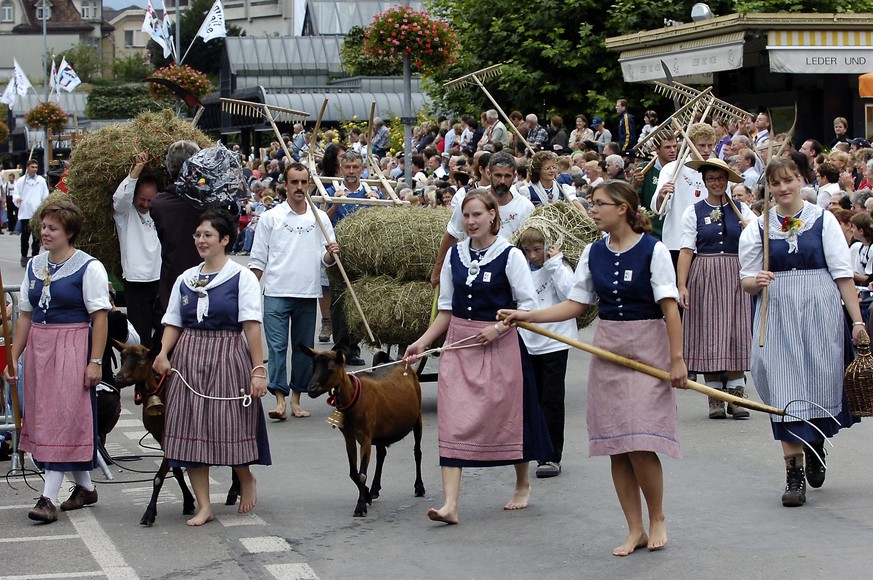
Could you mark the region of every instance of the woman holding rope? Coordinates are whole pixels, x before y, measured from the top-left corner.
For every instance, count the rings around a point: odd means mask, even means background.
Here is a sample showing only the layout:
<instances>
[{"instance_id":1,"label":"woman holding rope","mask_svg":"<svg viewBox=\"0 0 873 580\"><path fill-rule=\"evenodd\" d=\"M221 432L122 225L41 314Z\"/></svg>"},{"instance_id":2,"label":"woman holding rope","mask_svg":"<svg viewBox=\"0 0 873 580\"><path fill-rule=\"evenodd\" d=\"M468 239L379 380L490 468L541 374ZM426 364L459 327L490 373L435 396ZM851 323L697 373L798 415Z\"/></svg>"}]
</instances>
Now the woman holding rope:
<instances>
[{"instance_id":1,"label":"woman holding rope","mask_svg":"<svg viewBox=\"0 0 873 580\"><path fill-rule=\"evenodd\" d=\"M740 273L743 290L756 296L769 287L767 303L758 302L752 328L751 370L756 388L764 403L780 408L790 407L792 415L811 421L821 432L801 421L783 422L774 418L771 424L775 439L781 442L786 469L786 486L781 501L785 507L802 506L806 499L806 483L818 489L825 481L824 437L832 438L842 427L850 427L854 421L847 407L843 390L844 367L853 350L846 344L847 332L841 299L852 322L852 338L857 339L864 327L861 316L848 247L839 224L831 212L803 201L800 196L801 176L791 159L779 158L770 161L765 171L766 182L776 206L742 232L739 247ZM769 265L764 269L764 219L769 219ZM766 326L761 324L762 312L767 312ZM764 335L763 349L759 345L762 331ZM815 449L817 458L803 442Z\"/></svg>"},{"instance_id":2,"label":"woman holding rope","mask_svg":"<svg viewBox=\"0 0 873 580\"><path fill-rule=\"evenodd\" d=\"M186 523L190 526L200 526L214 519L209 494L209 467L213 465L231 465L239 476L241 487L239 513L248 513L257 502L256 482L249 465L271 465L271 459L263 410L259 401L252 402L251 397L260 398L266 394L267 373L262 361L260 284L253 273L228 259L227 254L232 246L238 231L231 214L223 210L209 209L200 217L194 236L195 245L204 262L179 276L172 289L167 311L162 320L164 327L160 354L155 359L154 370L166 379L166 422L163 447L171 467L186 467L200 510Z\"/></svg>"},{"instance_id":3,"label":"woman holding rope","mask_svg":"<svg viewBox=\"0 0 873 580\"><path fill-rule=\"evenodd\" d=\"M427 514L431 520L452 524L458 524L458 505L462 468L515 465L516 482L512 498L504 506L505 510L527 509L531 490L528 473L528 461L548 458L552 447L538 400L532 364L516 330L495 319L498 309L514 307L528 309L536 307L537 301L529 266L522 252L497 235L501 227L497 201L487 190L475 189L466 196L460 208L468 238L453 247L440 272L439 313L427 331L407 349L404 357L411 362L445 332L447 345L440 359L438 391L438 424L440 461L445 499L441 509L430 509Z\"/></svg>"},{"instance_id":4,"label":"woman holding rope","mask_svg":"<svg viewBox=\"0 0 873 580\"><path fill-rule=\"evenodd\" d=\"M682 328L678 310L678 292L670 254L665 245L646 233L652 230L649 218L639 207L639 199L633 187L622 181L611 181L594 188L589 213L599 229L609 235L585 248L576 269L576 283L567 300L549 308L528 312L501 310L504 321L555 322L580 316L590 304L598 303L600 322L594 340L595 345L656 367L670 369L670 383L599 358L592 359L589 372L587 416L590 456L610 455L614 486L628 525L628 539L612 551L615 556L626 556L642 546L656 551L667 545L667 532L663 507L663 474L658 452L680 459L675 390L686 385L687 371L683 358ZM640 492L648 503L649 529L645 531Z\"/></svg>"}]
</instances>

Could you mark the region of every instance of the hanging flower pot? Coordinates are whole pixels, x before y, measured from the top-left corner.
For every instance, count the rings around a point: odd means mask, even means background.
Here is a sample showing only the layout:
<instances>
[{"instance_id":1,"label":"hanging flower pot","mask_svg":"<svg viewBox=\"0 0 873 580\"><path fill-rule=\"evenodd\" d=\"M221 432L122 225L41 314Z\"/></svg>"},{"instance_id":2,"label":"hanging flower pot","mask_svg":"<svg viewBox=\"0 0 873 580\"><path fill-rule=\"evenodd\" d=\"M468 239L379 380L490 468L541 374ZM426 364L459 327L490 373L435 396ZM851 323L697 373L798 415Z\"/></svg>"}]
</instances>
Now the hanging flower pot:
<instances>
[{"instance_id":1,"label":"hanging flower pot","mask_svg":"<svg viewBox=\"0 0 873 580\"><path fill-rule=\"evenodd\" d=\"M417 11L406 5L400 5L389 9L375 17L365 34L363 49L366 54L373 58L387 59L399 61L408 56L412 70L428 74L444 71L457 60L456 56L459 46L454 30L445 22L435 18L425 11Z\"/></svg>"},{"instance_id":2,"label":"hanging flower pot","mask_svg":"<svg viewBox=\"0 0 873 580\"><path fill-rule=\"evenodd\" d=\"M49 101L41 103L26 113L24 120L27 125L33 128L49 129L54 133L58 133L66 127L68 120L68 115L58 104Z\"/></svg>"},{"instance_id":3,"label":"hanging flower pot","mask_svg":"<svg viewBox=\"0 0 873 580\"><path fill-rule=\"evenodd\" d=\"M207 75L187 65L178 66L170 65L156 70L149 76L161 78L171 81L200 99L213 90ZM152 82L149 86L149 92L156 101L171 101L175 99L174 94L165 86Z\"/></svg>"}]
</instances>

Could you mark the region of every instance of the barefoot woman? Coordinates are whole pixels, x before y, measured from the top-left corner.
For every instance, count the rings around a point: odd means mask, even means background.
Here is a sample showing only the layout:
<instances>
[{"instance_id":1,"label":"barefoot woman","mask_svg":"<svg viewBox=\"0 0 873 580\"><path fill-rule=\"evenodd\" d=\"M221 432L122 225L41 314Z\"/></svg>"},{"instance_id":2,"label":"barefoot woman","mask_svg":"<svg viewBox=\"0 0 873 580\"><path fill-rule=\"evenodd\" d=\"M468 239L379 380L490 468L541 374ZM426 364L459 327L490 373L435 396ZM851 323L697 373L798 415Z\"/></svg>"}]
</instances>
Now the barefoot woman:
<instances>
[{"instance_id":1,"label":"barefoot woman","mask_svg":"<svg viewBox=\"0 0 873 580\"><path fill-rule=\"evenodd\" d=\"M544 458L552 451L539 403L530 359L515 330L494 320L498 309L508 307L531 308L536 306L536 296L528 264L522 252L497 235L500 225L497 201L487 190L477 189L466 195L461 209L468 238L453 247L440 272L439 314L426 332L407 349L405 356L414 358L445 332L447 344L471 337L460 346L478 345L482 347L446 350L440 358L438 394L438 424L440 457L445 503L440 509L430 509L427 515L431 520L458 524L458 503L462 467L514 465L516 476L515 493L503 509L514 510L527 508L531 489L528 477L528 461Z\"/></svg>"},{"instance_id":2,"label":"barefoot woman","mask_svg":"<svg viewBox=\"0 0 873 580\"><path fill-rule=\"evenodd\" d=\"M227 252L235 240L237 228L230 214L222 210L207 210L201 217L194 236L197 249L204 262L180 275L173 288L167 311L162 321L165 327L162 339L162 349L154 364L155 371L163 375L178 370L167 377L167 412L163 448L171 466L187 468L199 509L196 515L187 522L189 526L198 526L214 519L209 497L209 465L233 465L241 484L240 514L251 511L256 503L256 482L248 466L252 464L271 465L271 460L264 416L260 400L245 408L240 400L215 400L200 396L193 391L209 397L239 397L241 389L258 399L266 394L266 370L262 364L260 285L254 274L227 258ZM168 358L172 350L172 364Z\"/></svg>"},{"instance_id":3,"label":"barefoot woman","mask_svg":"<svg viewBox=\"0 0 873 580\"><path fill-rule=\"evenodd\" d=\"M600 321L594 340L596 345L659 368L670 368L672 387L684 387L687 371L682 355L682 331L677 304L678 294L670 254L664 245L646 234L651 228L648 217L638 209L639 199L633 188L624 182L612 181L595 188L589 212L599 229L609 234L606 238L586 247L577 266L576 284L567 301L546 309L528 312L500 311L507 321L552 322L573 318L583 313L590 304L598 303ZM625 556L644 546L656 551L668 544L663 506L663 474L658 452L677 458L681 456L677 433L677 414L675 392L668 382L653 378L596 357L590 364L587 413L590 455L610 455L613 481L630 532L625 542L612 551L615 556ZM646 500L649 517L649 532L644 529L640 491Z\"/></svg>"}]
</instances>

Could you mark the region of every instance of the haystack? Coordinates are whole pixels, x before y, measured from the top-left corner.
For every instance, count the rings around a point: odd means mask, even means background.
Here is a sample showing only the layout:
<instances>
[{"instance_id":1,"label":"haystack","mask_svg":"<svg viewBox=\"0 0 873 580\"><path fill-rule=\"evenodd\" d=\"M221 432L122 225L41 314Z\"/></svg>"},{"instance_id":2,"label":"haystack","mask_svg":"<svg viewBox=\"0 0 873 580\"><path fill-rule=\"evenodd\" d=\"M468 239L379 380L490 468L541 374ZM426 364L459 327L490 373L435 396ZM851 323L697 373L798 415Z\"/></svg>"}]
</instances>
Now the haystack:
<instances>
[{"instance_id":1,"label":"haystack","mask_svg":"<svg viewBox=\"0 0 873 580\"><path fill-rule=\"evenodd\" d=\"M384 345L409 345L420 337L429 325L434 293L434 289L428 281L401 282L390 276L376 276L368 275L351 283L361 303L370 326L378 342ZM351 332L358 336L367 337L366 329L357 310L348 295L345 302L347 319Z\"/></svg>"},{"instance_id":2,"label":"haystack","mask_svg":"<svg viewBox=\"0 0 873 580\"><path fill-rule=\"evenodd\" d=\"M525 221L520 229L514 233L510 240L512 244L517 245L522 232L528 228L533 228L540 231L543 235L546 247L558 246L574 270L586 246L599 239L600 235L592 219L568 203L562 202L539 205ZM597 307L589 307L583 315L577 318L577 328L584 328L590 325L597 317Z\"/></svg>"},{"instance_id":3,"label":"haystack","mask_svg":"<svg viewBox=\"0 0 873 580\"><path fill-rule=\"evenodd\" d=\"M100 260L111 274L121 277L120 251L112 213L112 196L119 183L126 177L138 152L145 150L149 152L149 161L142 174L155 176L162 188L167 180L163 167L164 156L169 145L178 140L193 140L203 147L213 146L213 140L184 120L176 118L172 111L164 110L156 113L143 113L127 124L112 124L85 136L77 145L72 152L68 183L70 199L82 209L86 218L84 231L77 241L77 246Z\"/></svg>"}]
</instances>

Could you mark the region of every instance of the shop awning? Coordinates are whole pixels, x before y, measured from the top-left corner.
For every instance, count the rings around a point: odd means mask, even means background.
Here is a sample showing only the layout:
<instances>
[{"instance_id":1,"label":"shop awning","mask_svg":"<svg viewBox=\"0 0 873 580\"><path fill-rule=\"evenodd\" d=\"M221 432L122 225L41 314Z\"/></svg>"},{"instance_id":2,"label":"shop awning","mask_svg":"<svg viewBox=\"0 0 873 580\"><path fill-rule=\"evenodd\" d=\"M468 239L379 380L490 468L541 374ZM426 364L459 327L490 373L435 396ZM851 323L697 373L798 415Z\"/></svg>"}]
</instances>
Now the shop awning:
<instances>
[{"instance_id":1,"label":"shop awning","mask_svg":"<svg viewBox=\"0 0 873 580\"><path fill-rule=\"evenodd\" d=\"M845 74L873 72L873 31L832 31L797 30L793 31L768 31L768 48L771 72L811 74Z\"/></svg>"},{"instance_id":2,"label":"shop awning","mask_svg":"<svg viewBox=\"0 0 873 580\"><path fill-rule=\"evenodd\" d=\"M685 77L741 68L743 63L744 31L739 31L726 34L622 52L619 58L625 82L637 82L667 79L660 61L667 64L673 76L678 80Z\"/></svg>"}]
</instances>

